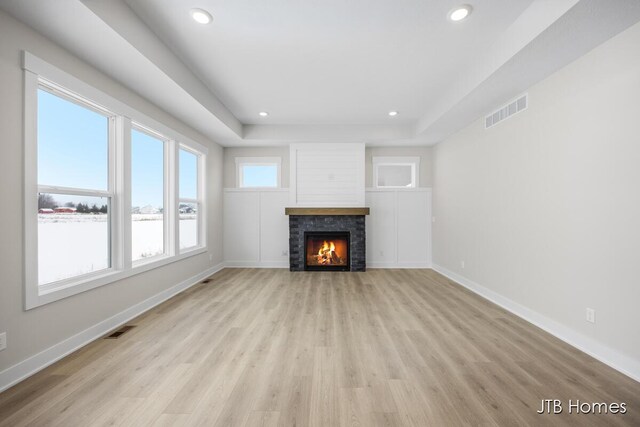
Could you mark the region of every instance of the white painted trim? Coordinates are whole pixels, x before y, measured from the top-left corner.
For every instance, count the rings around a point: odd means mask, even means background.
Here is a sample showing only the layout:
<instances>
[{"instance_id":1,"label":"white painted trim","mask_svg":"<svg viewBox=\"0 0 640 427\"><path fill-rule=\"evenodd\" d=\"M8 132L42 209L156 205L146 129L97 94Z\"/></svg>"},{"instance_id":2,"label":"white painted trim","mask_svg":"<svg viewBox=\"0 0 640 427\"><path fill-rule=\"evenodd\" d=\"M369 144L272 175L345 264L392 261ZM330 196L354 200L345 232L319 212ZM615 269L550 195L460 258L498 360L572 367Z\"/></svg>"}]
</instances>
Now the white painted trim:
<instances>
[{"instance_id":1,"label":"white painted trim","mask_svg":"<svg viewBox=\"0 0 640 427\"><path fill-rule=\"evenodd\" d=\"M428 262L420 263L407 263L397 262L399 263L391 262L368 262L366 267L369 269L428 269L432 267Z\"/></svg>"},{"instance_id":2,"label":"white painted trim","mask_svg":"<svg viewBox=\"0 0 640 427\"><path fill-rule=\"evenodd\" d=\"M38 185L37 192L40 193L46 193L55 194L66 195L101 198L110 198L114 196L113 191L84 189L78 188L62 187L46 185Z\"/></svg>"},{"instance_id":3,"label":"white painted trim","mask_svg":"<svg viewBox=\"0 0 640 427\"><path fill-rule=\"evenodd\" d=\"M24 243L23 248L24 302L26 310L35 305L38 297L38 239L37 232L38 210L38 191L37 172L38 168L37 139L37 100L38 78L37 74L24 70L24 118L23 165L24 169L23 180L24 209L23 234ZM29 284L36 284L30 287Z\"/></svg>"},{"instance_id":4,"label":"white painted trim","mask_svg":"<svg viewBox=\"0 0 640 427\"><path fill-rule=\"evenodd\" d=\"M277 268L289 268L289 262L267 261L225 261L224 264L225 268L262 268L266 269Z\"/></svg>"},{"instance_id":5,"label":"white painted trim","mask_svg":"<svg viewBox=\"0 0 640 427\"><path fill-rule=\"evenodd\" d=\"M640 383L640 362L605 345L533 310L518 303L437 264L433 264L432 268L439 273L466 288L485 299L490 301L515 315L540 328L561 340Z\"/></svg>"},{"instance_id":6,"label":"white painted trim","mask_svg":"<svg viewBox=\"0 0 640 427\"><path fill-rule=\"evenodd\" d=\"M116 197L114 198L120 205L112 205L112 215L116 216L115 223L119 224L118 241L112 243L112 247L116 267L122 270L126 270L132 268L132 239L131 192L132 186L131 179L132 175L131 168L131 121L123 116L117 116L116 120L115 131L113 136L116 151L115 156L115 161L116 165L114 190Z\"/></svg>"},{"instance_id":7,"label":"white painted trim","mask_svg":"<svg viewBox=\"0 0 640 427\"><path fill-rule=\"evenodd\" d=\"M282 268L289 269L289 262L265 261L224 261L224 268L252 268L263 269ZM431 265L428 263L377 263L367 263L367 269L430 269Z\"/></svg>"},{"instance_id":8,"label":"white painted trim","mask_svg":"<svg viewBox=\"0 0 640 427\"><path fill-rule=\"evenodd\" d=\"M419 164L421 157L419 156L372 156L372 162L375 166L375 164L413 164L411 163Z\"/></svg>"},{"instance_id":9,"label":"white painted trim","mask_svg":"<svg viewBox=\"0 0 640 427\"><path fill-rule=\"evenodd\" d=\"M432 187L408 188L377 188L367 187L364 192L432 192Z\"/></svg>"},{"instance_id":10,"label":"white painted trim","mask_svg":"<svg viewBox=\"0 0 640 427\"><path fill-rule=\"evenodd\" d=\"M251 192L256 192L260 193L265 192L289 192L289 188L224 188L223 191L231 193L232 192L244 192L242 193Z\"/></svg>"},{"instance_id":11,"label":"white painted trim","mask_svg":"<svg viewBox=\"0 0 640 427\"><path fill-rule=\"evenodd\" d=\"M113 316L98 323L67 339L0 372L0 392L1 392L45 368L80 348L97 339L123 324L138 316L223 269L225 265L221 263L183 281L178 284L159 293Z\"/></svg>"},{"instance_id":12,"label":"white painted trim","mask_svg":"<svg viewBox=\"0 0 640 427\"><path fill-rule=\"evenodd\" d=\"M206 204L205 200L206 188L206 154L200 152L177 141L174 142L177 147L175 164L176 176L176 186L177 192L176 206L179 208L180 203L190 203L196 205L197 215L197 238L195 246L182 249L180 248L179 223L179 214L174 210L175 220L175 228L177 235L175 251L179 254L207 247L206 216ZM196 194L196 198L186 198L180 196L179 178L180 150L196 156L196 179L197 183Z\"/></svg>"},{"instance_id":13,"label":"white painted trim","mask_svg":"<svg viewBox=\"0 0 640 427\"><path fill-rule=\"evenodd\" d=\"M281 181L282 157L235 157L236 173L236 187L243 189L254 189L258 190L263 189L281 189ZM277 178L276 187L244 187L243 178L241 171L242 167L247 165L252 166L270 166L275 165L277 170Z\"/></svg>"}]
</instances>

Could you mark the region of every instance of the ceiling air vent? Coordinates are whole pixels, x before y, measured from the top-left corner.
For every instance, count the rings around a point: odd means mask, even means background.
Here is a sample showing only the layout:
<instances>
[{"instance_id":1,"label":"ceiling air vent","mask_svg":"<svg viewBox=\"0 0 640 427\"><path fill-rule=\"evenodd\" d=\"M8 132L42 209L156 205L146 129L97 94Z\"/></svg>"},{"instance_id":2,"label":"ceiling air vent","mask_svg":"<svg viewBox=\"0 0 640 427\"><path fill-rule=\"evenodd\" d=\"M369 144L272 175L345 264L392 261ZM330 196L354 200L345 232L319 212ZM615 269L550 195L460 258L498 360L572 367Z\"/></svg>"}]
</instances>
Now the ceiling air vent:
<instances>
[{"instance_id":1,"label":"ceiling air vent","mask_svg":"<svg viewBox=\"0 0 640 427\"><path fill-rule=\"evenodd\" d=\"M496 111L489 115L485 117L485 130L508 118L526 109L528 105L528 95L524 94L515 100L502 107Z\"/></svg>"}]
</instances>

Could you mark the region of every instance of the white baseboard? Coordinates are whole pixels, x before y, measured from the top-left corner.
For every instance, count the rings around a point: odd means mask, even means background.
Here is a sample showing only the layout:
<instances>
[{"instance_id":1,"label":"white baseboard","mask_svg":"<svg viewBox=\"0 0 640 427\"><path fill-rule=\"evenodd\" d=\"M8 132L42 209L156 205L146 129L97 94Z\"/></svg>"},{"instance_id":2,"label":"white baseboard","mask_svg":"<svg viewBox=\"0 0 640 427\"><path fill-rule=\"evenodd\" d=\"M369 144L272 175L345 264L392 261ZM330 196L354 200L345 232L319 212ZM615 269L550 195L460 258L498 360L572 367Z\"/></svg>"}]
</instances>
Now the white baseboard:
<instances>
[{"instance_id":1,"label":"white baseboard","mask_svg":"<svg viewBox=\"0 0 640 427\"><path fill-rule=\"evenodd\" d=\"M224 268L225 264L221 263L204 271L133 306L105 320L100 322L69 338L0 372L0 392L1 392L36 373L82 347L156 306Z\"/></svg>"},{"instance_id":2,"label":"white baseboard","mask_svg":"<svg viewBox=\"0 0 640 427\"><path fill-rule=\"evenodd\" d=\"M225 261L224 264L225 268L289 268L289 261L271 261ZM367 268L376 269L427 269L431 268L431 264L427 263L375 263L367 262Z\"/></svg>"},{"instance_id":3,"label":"white baseboard","mask_svg":"<svg viewBox=\"0 0 640 427\"><path fill-rule=\"evenodd\" d=\"M433 264L432 269L466 288L536 326L607 365L635 380L640 382L640 362L613 349L602 343L584 335L564 325L499 294L437 264Z\"/></svg>"},{"instance_id":4,"label":"white baseboard","mask_svg":"<svg viewBox=\"0 0 640 427\"><path fill-rule=\"evenodd\" d=\"M225 268L284 268L289 269L289 261L225 261L224 264Z\"/></svg>"},{"instance_id":5,"label":"white baseboard","mask_svg":"<svg viewBox=\"0 0 640 427\"><path fill-rule=\"evenodd\" d=\"M367 262L366 269L427 269L431 268L431 264L426 262L420 263L384 262Z\"/></svg>"}]
</instances>

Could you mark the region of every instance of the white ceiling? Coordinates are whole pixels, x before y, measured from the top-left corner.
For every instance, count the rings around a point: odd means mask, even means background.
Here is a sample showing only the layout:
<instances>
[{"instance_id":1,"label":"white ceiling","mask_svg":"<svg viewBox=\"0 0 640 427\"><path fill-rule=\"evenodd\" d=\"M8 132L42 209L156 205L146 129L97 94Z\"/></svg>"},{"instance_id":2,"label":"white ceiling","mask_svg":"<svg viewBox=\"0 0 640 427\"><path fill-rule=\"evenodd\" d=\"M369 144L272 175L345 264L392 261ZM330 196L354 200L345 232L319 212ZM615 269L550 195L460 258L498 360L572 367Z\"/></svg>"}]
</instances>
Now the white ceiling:
<instances>
[{"instance_id":1,"label":"white ceiling","mask_svg":"<svg viewBox=\"0 0 640 427\"><path fill-rule=\"evenodd\" d=\"M456 24L447 20L447 12L461 2L454 0L334 0L312 1L276 0L0 0L1 8L218 143L227 146L247 146L281 144L296 141L365 142L371 145L404 145L436 143L624 29L640 20L640 0L464 0L475 8L469 19ZM212 23L204 26L196 24L187 13L192 6L206 9L215 17ZM269 118L259 118L258 111L269 111ZM387 114L390 109L401 113L392 119Z\"/></svg>"},{"instance_id":2,"label":"white ceiling","mask_svg":"<svg viewBox=\"0 0 640 427\"><path fill-rule=\"evenodd\" d=\"M297 1L285 0L247 0L241 1L201 0L197 2L168 0L126 0L130 7L148 26L221 100L241 122L249 124L267 123L276 124L389 124L389 110L397 110L401 113L392 120L403 123L414 123L423 116L430 101L441 96L444 86L451 84L460 70L470 66L532 2L532 0L481 0L474 2L475 10L467 21L453 23L447 19L447 12L459 4L459 0L350 0ZM215 17L211 24L203 26L192 21L188 11L195 5L208 11ZM266 120L259 117L258 112L267 110L271 115Z\"/></svg>"}]
</instances>

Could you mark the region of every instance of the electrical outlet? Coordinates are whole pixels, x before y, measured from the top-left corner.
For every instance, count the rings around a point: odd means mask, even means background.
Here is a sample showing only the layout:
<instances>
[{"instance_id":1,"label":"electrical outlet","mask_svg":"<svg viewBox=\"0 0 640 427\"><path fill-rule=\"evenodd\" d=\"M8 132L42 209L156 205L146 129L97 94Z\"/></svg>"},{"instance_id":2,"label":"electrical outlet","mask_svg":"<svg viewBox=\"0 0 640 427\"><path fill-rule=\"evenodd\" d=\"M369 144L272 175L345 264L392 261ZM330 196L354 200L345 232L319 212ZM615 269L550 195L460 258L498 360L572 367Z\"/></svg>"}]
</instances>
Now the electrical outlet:
<instances>
[{"instance_id":1,"label":"electrical outlet","mask_svg":"<svg viewBox=\"0 0 640 427\"><path fill-rule=\"evenodd\" d=\"M384 256L384 251L383 250L379 250L379 254L380 256Z\"/></svg>"},{"instance_id":2,"label":"electrical outlet","mask_svg":"<svg viewBox=\"0 0 640 427\"><path fill-rule=\"evenodd\" d=\"M461 268L464 269L465 269L465 261L461 261L460 264Z\"/></svg>"},{"instance_id":3,"label":"electrical outlet","mask_svg":"<svg viewBox=\"0 0 640 427\"><path fill-rule=\"evenodd\" d=\"M594 323L595 325L595 310L592 308L586 308L586 320L591 323Z\"/></svg>"},{"instance_id":4,"label":"electrical outlet","mask_svg":"<svg viewBox=\"0 0 640 427\"><path fill-rule=\"evenodd\" d=\"M288 254L288 250L282 250L281 255L283 256L287 256Z\"/></svg>"},{"instance_id":5,"label":"electrical outlet","mask_svg":"<svg viewBox=\"0 0 640 427\"><path fill-rule=\"evenodd\" d=\"M4 332L0 334L0 351L6 349L7 345L7 339L6 332Z\"/></svg>"}]
</instances>

